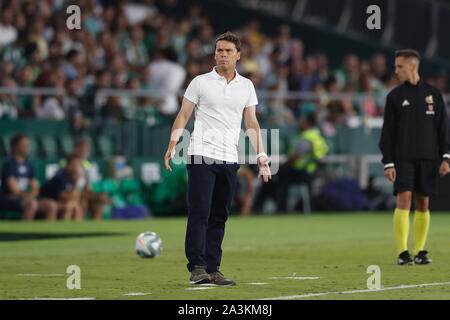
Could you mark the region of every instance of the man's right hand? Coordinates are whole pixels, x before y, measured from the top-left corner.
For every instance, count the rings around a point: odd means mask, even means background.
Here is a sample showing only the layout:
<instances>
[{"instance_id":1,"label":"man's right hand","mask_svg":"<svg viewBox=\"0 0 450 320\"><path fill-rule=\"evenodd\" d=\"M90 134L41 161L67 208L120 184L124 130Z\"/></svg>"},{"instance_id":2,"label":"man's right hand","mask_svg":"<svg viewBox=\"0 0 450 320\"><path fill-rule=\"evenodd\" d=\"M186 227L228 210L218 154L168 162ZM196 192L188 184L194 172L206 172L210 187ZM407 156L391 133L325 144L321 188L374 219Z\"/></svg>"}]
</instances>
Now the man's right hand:
<instances>
[{"instance_id":1,"label":"man's right hand","mask_svg":"<svg viewBox=\"0 0 450 320\"><path fill-rule=\"evenodd\" d=\"M384 174L388 179L389 181L394 182L396 178L396 169L394 168L389 168L384 170Z\"/></svg>"},{"instance_id":2,"label":"man's right hand","mask_svg":"<svg viewBox=\"0 0 450 320\"><path fill-rule=\"evenodd\" d=\"M171 148L169 148L166 153L164 157L164 162L166 170L171 171L172 171L172 169L169 164L169 160L173 158L175 154L175 147Z\"/></svg>"}]
</instances>

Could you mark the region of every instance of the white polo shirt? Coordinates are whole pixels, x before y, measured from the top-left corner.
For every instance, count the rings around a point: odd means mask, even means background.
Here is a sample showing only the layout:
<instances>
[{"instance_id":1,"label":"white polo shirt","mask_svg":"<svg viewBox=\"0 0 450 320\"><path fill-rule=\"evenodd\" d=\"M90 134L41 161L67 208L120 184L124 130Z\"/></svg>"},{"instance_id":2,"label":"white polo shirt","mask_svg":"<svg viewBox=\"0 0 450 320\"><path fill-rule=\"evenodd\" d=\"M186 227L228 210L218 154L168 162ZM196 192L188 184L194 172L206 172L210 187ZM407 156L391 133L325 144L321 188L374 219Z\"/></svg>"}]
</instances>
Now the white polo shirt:
<instances>
[{"instance_id":1,"label":"white polo shirt","mask_svg":"<svg viewBox=\"0 0 450 320\"><path fill-rule=\"evenodd\" d=\"M194 131L191 136L190 143L187 152L188 155L200 155L211 158L229 162L238 162L238 144L241 126L243 110L247 107L254 106L258 104L256 93L253 83L248 79L240 75L236 72L236 77L228 84L226 79L218 74L214 67L211 72L197 76L190 83L184 95L185 98L196 104L195 111Z\"/></svg>"}]
</instances>

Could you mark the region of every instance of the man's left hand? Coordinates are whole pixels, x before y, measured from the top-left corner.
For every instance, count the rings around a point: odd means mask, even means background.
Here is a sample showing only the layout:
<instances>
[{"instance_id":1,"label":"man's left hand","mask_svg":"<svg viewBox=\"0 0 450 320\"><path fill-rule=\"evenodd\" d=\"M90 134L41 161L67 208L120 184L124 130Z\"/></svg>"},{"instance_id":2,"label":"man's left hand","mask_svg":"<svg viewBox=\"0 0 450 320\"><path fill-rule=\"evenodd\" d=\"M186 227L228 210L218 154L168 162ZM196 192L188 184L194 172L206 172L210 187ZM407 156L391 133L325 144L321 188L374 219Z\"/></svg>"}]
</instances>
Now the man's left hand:
<instances>
[{"instance_id":1,"label":"man's left hand","mask_svg":"<svg viewBox=\"0 0 450 320\"><path fill-rule=\"evenodd\" d=\"M258 179L261 175L263 177L263 181L266 182L267 182L272 178L268 160L268 158L264 156L258 158L258 162L259 170Z\"/></svg>"},{"instance_id":2,"label":"man's left hand","mask_svg":"<svg viewBox=\"0 0 450 320\"><path fill-rule=\"evenodd\" d=\"M442 161L442 162L440 166L439 172L441 176L445 176L446 174L450 173L450 167L449 163L446 160Z\"/></svg>"}]
</instances>

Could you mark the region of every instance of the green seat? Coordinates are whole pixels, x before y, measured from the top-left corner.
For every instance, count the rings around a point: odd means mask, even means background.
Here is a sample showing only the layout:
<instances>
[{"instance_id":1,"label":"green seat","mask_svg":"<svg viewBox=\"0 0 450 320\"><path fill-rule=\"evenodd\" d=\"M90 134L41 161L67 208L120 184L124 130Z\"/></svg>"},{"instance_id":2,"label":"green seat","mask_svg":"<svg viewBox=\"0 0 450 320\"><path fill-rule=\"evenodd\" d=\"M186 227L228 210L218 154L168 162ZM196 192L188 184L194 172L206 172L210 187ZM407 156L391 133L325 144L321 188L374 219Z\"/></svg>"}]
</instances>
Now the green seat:
<instances>
[{"instance_id":1,"label":"green seat","mask_svg":"<svg viewBox=\"0 0 450 320\"><path fill-rule=\"evenodd\" d=\"M60 150L60 153L64 156L71 154L73 152L74 144L74 140L72 136L70 135L65 134L65 135L58 136L58 142Z\"/></svg>"},{"instance_id":2,"label":"green seat","mask_svg":"<svg viewBox=\"0 0 450 320\"><path fill-rule=\"evenodd\" d=\"M103 184L102 181L98 181L96 182L92 182L91 185L92 190L96 193L100 193L104 192L103 188Z\"/></svg>"},{"instance_id":3,"label":"green seat","mask_svg":"<svg viewBox=\"0 0 450 320\"><path fill-rule=\"evenodd\" d=\"M140 192L140 182L136 179L122 179L120 183L120 191L123 193Z\"/></svg>"},{"instance_id":4,"label":"green seat","mask_svg":"<svg viewBox=\"0 0 450 320\"><path fill-rule=\"evenodd\" d=\"M96 141L97 156L102 157L109 157L113 155L113 143L111 137L103 135L99 136L97 136Z\"/></svg>"},{"instance_id":5,"label":"green seat","mask_svg":"<svg viewBox=\"0 0 450 320\"><path fill-rule=\"evenodd\" d=\"M50 135L40 136L40 141L43 152L45 158L58 158L59 156L57 143L54 137Z\"/></svg>"},{"instance_id":6,"label":"green seat","mask_svg":"<svg viewBox=\"0 0 450 320\"><path fill-rule=\"evenodd\" d=\"M109 193L110 194L117 193L119 189L117 184L115 180L111 179L104 179L102 182L102 186L103 192Z\"/></svg>"},{"instance_id":7,"label":"green seat","mask_svg":"<svg viewBox=\"0 0 450 320\"><path fill-rule=\"evenodd\" d=\"M32 136L28 136L30 145L29 153L29 157L33 158L37 158L39 157L38 148L38 144L36 138Z\"/></svg>"},{"instance_id":8,"label":"green seat","mask_svg":"<svg viewBox=\"0 0 450 320\"><path fill-rule=\"evenodd\" d=\"M136 193L134 192L127 195L127 202L132 205L144 205L145 203L145 202L139 193Z\"/></svg>"},{"instance_id":9,"label":"green seat","mask_svg":"<svg viewBox=\"0 0 450 320\"><path fill-rule=\"evenodd\" d=\"M0 138L0 148L1 156L4 157L8 156L9 155L10 147L10 142L11 136L7 135L2 135Z\"/></svg>"},{"instance_id":10,"label":"green seat","mask_svg":"<svg viewBox=\"0 0 450 320\"><path fill-rule=\"evenodd\" d=\"M119 193L115 193L111 195L111 200L113 207L117 208L121 208L126 206L127 204L127 202L125 198Z\"/></svg>"}]
</instances>

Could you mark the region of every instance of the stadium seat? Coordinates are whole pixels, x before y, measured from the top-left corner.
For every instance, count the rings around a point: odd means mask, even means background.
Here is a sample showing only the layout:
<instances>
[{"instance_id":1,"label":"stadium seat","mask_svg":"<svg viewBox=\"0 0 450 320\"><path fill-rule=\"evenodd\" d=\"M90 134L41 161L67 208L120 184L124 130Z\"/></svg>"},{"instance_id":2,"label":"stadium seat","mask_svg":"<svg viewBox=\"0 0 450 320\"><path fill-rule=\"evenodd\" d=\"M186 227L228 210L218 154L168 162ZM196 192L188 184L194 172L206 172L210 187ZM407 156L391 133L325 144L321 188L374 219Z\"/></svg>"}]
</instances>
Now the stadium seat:
<instances>
[{"instance_id":1,"label":"stadium seat","mask_svg":"<svg viewBox=\"0 0 450 320\"><path fill-rule=\"evenodd\" d=\"M63 134L65 135L58 136L58 143L60 151L60 154L63 156L68 155L71 153L72 153L74 146L74 140L72 136L71 135Z\"/></svg>"},{"instance_id":2,"label":"stadium seat","mask_svg":"<svg viewBox=\"0 0 450 320\"><path fill-rule=\"evenodd\" d=\"M57 143L54 137L50 135L40 136L40 142L44 157L48 159L49 158L55 159L60 157L60 155L58 152L58 148Z\"/></svg>"},{"instance_id":3,"label":"stadium seat","mask_svg":"<svg viewBox=\"0 0 450 320\"><path fill-rule=\"evenodd\" d=\"M114 208L121 208L126 206L127 204L127 200L119 193L114 193L111 197L111 201Z\"/></svg>"},{"instance_id":4,"label":"stadium seat","mask_svg":"<svg viewBox=\"0 0 450 320\"><path fill-rule=\"evenodd\" d=\"M144 205L145 203L145 202L140 194L136 192L131 192L133 193L128 194L126 198L127 198L127 203L133 205Z\"/></svg>"},{"instance_id":5,"label":"stadium seat","mask_svg":"<svg viewBox=\"0 0 450 320\"><path fill-rule=\"evenodd\" d=\"M102 182L102 191L110 194L117 193L119 189L117 184L115 180L111 179L104 179Z\"/></svg>"},{"instance_id":6,"label":"stadium seat","mask_svg":"<svg viewBox=\"0 0 450 320\"><path fill-rule=\"evenodd\" d=\"M113 142L110 136L101 135L96 137L96 147L97 153L95 154L99 157L109 157L113 155L114 153L113 148L114 150Z\"/></svg>"},{"instance_id":7,"label":"stadium seat","mask_svg":"<svg viewBox=\"0 0 450 320\"><path fill-rule=\"evenodd\" d=\"M136 179L122 179L119 187L121 192L124 193L140 192L140 182Z\"/></svg>"},{"instance_id":8,"label":"stadium seat","mask_svg":"<svg viewBox=\"0 0 450 320\"><path fill-rule=\"evenodd\" d=\"M92 190L96 193L100 193L104 192L103 187L103 183L102 181L98 181L96 182L92 182L91 185Z\"/></svg>"},{"instance_id":9,"label":"stadium seat","mask_svg":"<svg viewBox=\"0 0 450 320\"><path fill-rule=\"evenodd\" d=\"M39 158L39 152L38 145L36 137L32 136L28 136L30 146L29 153L29 157L32 158Z\"/></svg>"}]
</instances>

